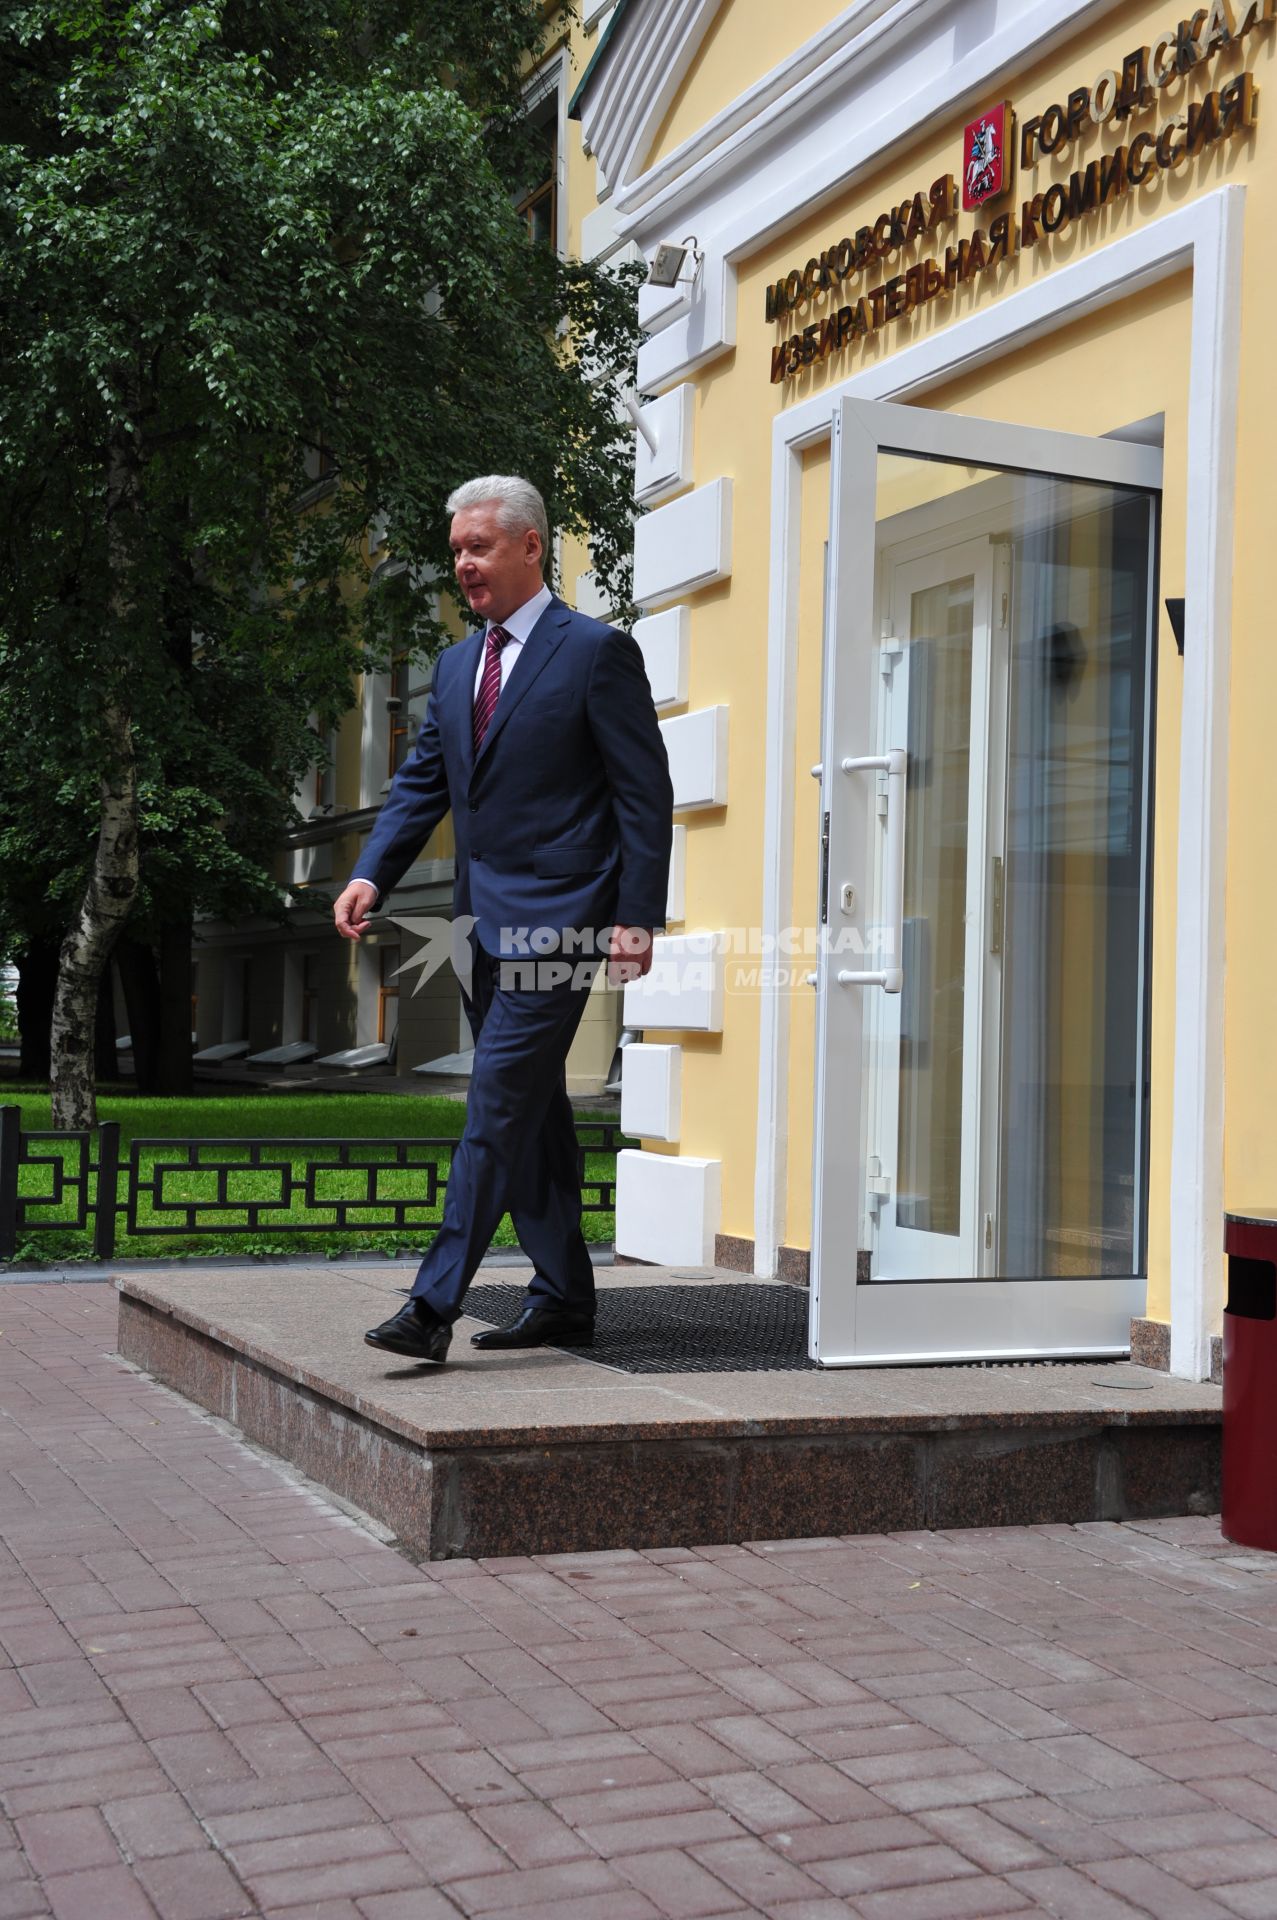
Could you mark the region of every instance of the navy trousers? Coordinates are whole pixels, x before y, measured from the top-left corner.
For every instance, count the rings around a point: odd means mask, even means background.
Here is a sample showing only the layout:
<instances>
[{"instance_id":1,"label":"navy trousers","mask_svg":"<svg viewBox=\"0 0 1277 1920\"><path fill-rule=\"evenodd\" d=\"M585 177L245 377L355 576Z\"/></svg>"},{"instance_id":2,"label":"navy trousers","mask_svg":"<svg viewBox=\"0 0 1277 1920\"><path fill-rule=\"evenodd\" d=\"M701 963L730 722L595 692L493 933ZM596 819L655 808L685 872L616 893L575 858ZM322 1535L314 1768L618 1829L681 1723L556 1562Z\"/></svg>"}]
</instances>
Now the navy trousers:
<instances>
[{"instance_id":1,"label":"navy trousers","mask_svg":"<svg viewBox=\"0 0 1277 1920\"><path fill-rule=\"evenodd\" d=\"M476 1044L464 1130L454 1154L445 1190L443 1219L411 1290L449 1324L461 1314L463 1297L504 1213L510 1212L520 1245L535 1267L527 1303L592 1316L595 1296L593 1270L581 1229L579 1150L566 1086L565 1061L585 1007L596 964L574 968L571 980L551 985L521 984L520 970L476 948L470 994L462 997Z\"/></svg>"}]
</instances>

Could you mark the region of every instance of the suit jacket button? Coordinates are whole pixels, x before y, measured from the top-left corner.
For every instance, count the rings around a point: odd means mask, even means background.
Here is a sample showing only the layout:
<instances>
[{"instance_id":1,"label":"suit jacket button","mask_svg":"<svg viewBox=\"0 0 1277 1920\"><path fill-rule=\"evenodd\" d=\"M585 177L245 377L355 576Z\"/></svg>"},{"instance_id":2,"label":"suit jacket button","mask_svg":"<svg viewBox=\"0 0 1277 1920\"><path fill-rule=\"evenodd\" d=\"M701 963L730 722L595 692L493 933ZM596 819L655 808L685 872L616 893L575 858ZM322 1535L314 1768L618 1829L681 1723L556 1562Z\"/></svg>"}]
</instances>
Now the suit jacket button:
<instances>
[{"instance_id":1,"label":"suit jacket button","mask_svg":"<svg viewBox=\"0 0 1277 1920\"><path fill-rule=\"evenodd\" d=\"M473 814L478 812L478 804L473 802L469 803L469 811Z\"/></svg>"}]
</instances>

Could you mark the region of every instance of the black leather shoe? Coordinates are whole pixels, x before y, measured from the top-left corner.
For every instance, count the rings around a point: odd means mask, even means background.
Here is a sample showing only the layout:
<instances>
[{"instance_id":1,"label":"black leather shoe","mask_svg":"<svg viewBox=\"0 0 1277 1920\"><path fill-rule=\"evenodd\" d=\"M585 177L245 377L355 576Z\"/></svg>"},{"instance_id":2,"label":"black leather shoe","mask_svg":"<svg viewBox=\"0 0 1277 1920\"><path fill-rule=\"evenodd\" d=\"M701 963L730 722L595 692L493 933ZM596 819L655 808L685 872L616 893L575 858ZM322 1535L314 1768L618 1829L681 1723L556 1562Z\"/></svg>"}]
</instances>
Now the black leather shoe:
<instances>
[{"instance_id":1,"label":"black leather shoe","mask_svg":"<svg viewBox=\"0 0 1277 1920\"><path fill-rule=\"evenodd\" d=\"M452 1338L451 1326L441 1321L431 1308L420 1298L410 1298L405 1306L394 1316L365 1334L366 1343L376 1348L410 1357L417 1360L440 1363L445 1361Z\"/></svg>"},{"instance_id":2,"label":"black leather shoe","mask_svg":"<svg viewBox=\"0 0 1277 1920\"><path fill-rule=\"evenodd\" d=\"M559 1309L527 1306L510 1326L493 1328L475 1334L470 1338L473 1346L487 1350L533 1348L552 1343L578 1347L592 1347L594 1335L594 1318L592 1314L572 1314Z\"/></svg>"}]
</instances>

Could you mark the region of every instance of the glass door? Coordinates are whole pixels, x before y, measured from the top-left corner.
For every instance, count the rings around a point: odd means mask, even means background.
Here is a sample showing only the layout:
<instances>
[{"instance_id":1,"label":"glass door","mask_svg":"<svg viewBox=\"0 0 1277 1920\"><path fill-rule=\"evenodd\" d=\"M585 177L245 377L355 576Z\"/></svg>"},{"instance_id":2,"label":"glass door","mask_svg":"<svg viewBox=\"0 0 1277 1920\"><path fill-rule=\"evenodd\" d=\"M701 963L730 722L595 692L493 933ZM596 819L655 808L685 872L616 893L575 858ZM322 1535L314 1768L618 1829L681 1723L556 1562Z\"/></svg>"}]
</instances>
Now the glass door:
<instances>
[{"instance_id":1,"label":"glass door","mask_svg":"<svg viewBox=\"0 0 1277 1920\"><path fill-rule=\"evenodd\" d=\"M812 1351L826 1364L1125 1351L1131 1316L1143 1310L1146 1006L1152 637L1160 450L1039 433L880 403L843 402L837 436L822 781L828 864L819 993Z\"/></svg>"},{"instance_id":2,"label":"glass door","mask_svg":"<svg viewBox=\"0 0 1277 1920\"><path fill-rule=\"evenodd\" d=\"M988 726L993 550L987 540L966 542L899 565L885 584L888 615L882 626L879 748L884 754L898 741L905 750L900 992L876 993L865 1002L875 1061L868 1092L870 1153L866 1180L874 1269L880 1279L926 1272L935 1278L960 1278L979 1269L978 1230L980 1054L986 901L985 806L990 754Z\"/></svg>"}]
</instances>

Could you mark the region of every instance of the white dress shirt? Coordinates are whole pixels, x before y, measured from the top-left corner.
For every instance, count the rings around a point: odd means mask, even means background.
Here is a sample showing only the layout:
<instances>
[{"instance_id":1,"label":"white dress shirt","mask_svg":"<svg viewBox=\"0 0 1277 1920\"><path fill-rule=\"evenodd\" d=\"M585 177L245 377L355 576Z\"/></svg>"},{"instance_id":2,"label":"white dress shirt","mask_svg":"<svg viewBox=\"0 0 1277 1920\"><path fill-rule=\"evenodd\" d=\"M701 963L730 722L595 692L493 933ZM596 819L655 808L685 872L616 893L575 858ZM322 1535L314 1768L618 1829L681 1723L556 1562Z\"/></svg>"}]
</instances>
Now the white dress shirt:
<instances>
[{"instance_id":1,"label":"white dress shirt","mask_svg":"<svg viewBox=\"0 0 1277 1920\"><path fill-rule=\"evenodd\" d=\"M553 597L549 588L544 586L505 620L499 623L490 620L485 623L484 645L480 650L474 685L474 695L477 700L485 663L487 634L494 624L499 624L509 637L500 654L501 688L504 688L527 639Z\"/></svg>"}]
</instances>

